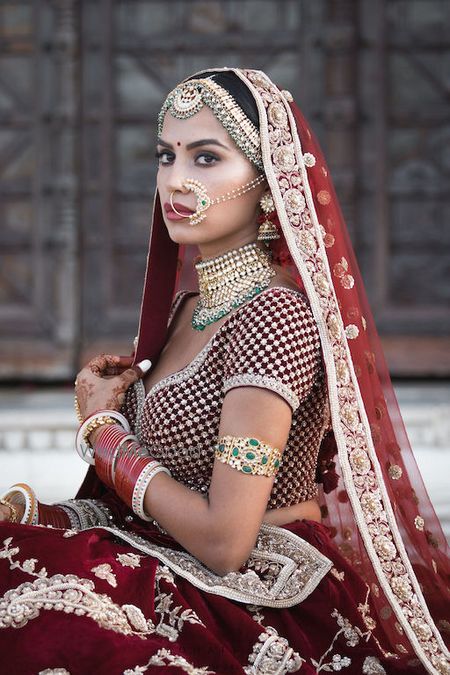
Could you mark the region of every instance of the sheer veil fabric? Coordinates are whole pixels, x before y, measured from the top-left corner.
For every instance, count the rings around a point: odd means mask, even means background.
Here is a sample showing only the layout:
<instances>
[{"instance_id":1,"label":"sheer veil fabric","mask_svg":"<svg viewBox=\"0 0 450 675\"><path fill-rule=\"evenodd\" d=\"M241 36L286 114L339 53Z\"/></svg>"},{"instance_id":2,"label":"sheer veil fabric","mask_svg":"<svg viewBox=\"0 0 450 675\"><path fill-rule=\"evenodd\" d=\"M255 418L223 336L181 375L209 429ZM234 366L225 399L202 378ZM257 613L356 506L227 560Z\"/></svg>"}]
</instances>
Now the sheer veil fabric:
<instances>
[{"instance_id":1,"label":"sheer veil fabric","mask_svg":"<svg viewBox=\"0 0 450 675\"><path fill-rule=\"evenodd\" d=\"M206 75L231 70L245 83L255 100L259 113L261 143L264 169L276 207L275 221L281 238L271 243L275 259L303 286L319 329L333 430L324 438L319 456L323 486L320 492L323 521L330 529L336 545L369 585L376 608L378 622L388 639L392 653L416 655L429 673L449 673L449 654L443 639L450 629L448 620L450 568L447 543L422 481L407 436L353 249L328 169L318 143L290 93L274 84L264 72L250 69L217 68L200 71ZM157 359L165 341L168 316L175 292L182 287L196 290L196 273L191 262L198 252L171 242L164 224L159 196L156 190L135 360ZM77 497L92 491L96 480L92 466Z\"/></svg>"}]
</instances>

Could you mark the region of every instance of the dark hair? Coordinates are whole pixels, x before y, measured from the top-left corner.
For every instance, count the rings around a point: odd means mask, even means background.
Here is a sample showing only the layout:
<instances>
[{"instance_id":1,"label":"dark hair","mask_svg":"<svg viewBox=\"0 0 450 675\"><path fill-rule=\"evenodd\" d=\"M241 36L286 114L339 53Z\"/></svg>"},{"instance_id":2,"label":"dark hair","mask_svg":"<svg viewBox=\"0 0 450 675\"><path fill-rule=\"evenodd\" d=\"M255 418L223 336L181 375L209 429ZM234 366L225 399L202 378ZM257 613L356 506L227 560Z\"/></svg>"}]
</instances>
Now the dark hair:
<instances>
[{"instance_id":1,"label":"dark hair","mask_svg":"<svg viewBox=\"0 0 450 675\"><path fill-rule=\"evenodd\" d=\"M240 78L232 71L212 71L210 72L203 72L188 78L190 80L205 78L214 75L214 81L226 90L233 97L244 113L259 130L259 116L257 107L253 96L248 88Z\"/></svg>"}]
</instances>

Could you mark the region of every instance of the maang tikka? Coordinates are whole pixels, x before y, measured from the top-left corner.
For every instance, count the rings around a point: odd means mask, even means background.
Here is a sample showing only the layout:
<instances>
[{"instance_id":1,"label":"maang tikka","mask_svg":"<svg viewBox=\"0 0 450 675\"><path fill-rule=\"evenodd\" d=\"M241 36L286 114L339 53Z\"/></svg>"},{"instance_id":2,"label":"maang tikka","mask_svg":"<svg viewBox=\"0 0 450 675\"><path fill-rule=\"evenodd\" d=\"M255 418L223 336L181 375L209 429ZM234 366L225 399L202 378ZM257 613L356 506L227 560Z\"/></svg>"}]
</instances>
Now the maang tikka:
<instances>
[{"instance_id":1,"label":"maang tikka","mask_svg":"<svg viewBox=\"0 0 450 675\"><path fill-rule=\"evenodd\" d=\"M265 217L258 230L257 240L266 242L267 241L278 239L280 235L274 223L269 218L269 214L273 214L275 210L275 205L271 193L265 193L260 201L261 208L265 215Z\"/></svg>"}]
</instances>

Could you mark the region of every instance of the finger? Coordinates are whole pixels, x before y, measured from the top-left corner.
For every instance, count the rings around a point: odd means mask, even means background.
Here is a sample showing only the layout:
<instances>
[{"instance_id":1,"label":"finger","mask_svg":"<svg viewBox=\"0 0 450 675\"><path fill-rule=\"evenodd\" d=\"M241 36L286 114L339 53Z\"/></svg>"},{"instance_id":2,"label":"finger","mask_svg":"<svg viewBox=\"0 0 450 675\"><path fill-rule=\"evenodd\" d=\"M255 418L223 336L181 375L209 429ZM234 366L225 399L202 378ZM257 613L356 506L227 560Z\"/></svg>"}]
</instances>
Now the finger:
<instances>
[{"instance_id":1,"label":"finger","mask_svg":"<svg viewBox=\"0 0 450 675\"><path fill-rule=\"evenodd\" d=\"M121 375L121 379L126 383L127 387L131 384L135 382L143 376L151 367L151 360L145 359L138 364L124 371Z\"/></svg>"},{"instance_id":2,"label":"finger","mask_svg":"<svg viewBox=\"0 0 450 675\"><path fill-rule=\"evenodd\" d=\"M104 369L103 374L109 376L114 376L122 374L126 369L130 368L133 362L133 357L129 356L117 356L118 361L117 364L113 366L108 366Z\"/></svg>"},{"instance_id":3,"label":"finger","mask_svg":"<svg viewBox=\"0 0 450 675\"><path fill-rule=\"evenodd\" d=\"M103 354L95 357L87 364L92 372L98 375L102 375L108 367L115 368L120 362L121 357L115 355Z\"/></svg>"}]
</instances>

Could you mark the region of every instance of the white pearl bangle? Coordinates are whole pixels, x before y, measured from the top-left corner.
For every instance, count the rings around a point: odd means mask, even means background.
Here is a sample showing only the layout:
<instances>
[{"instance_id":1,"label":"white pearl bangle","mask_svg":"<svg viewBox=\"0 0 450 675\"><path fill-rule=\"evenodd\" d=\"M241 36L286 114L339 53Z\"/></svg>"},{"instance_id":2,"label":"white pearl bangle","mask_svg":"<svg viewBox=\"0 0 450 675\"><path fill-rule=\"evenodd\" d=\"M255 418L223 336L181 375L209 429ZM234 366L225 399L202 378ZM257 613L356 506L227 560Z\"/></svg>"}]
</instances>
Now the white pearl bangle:
<instances>
[{"instance_id":1,"label":"white pearl bangle","mask_svg":"<svg viewBox=\"0 0 450 675\"><path fill-rule=\"evenodd\" d=\"M160 472L164 472L170 476L172 475L168 469L158 462L150 462L142 471L137 480L133 491L132 504L132 509L136 515L138 515L141 519L149 522L154 520L145 513L143 504L146 491L149 484L156 474Z\"/></svg>"}]
</instances>

